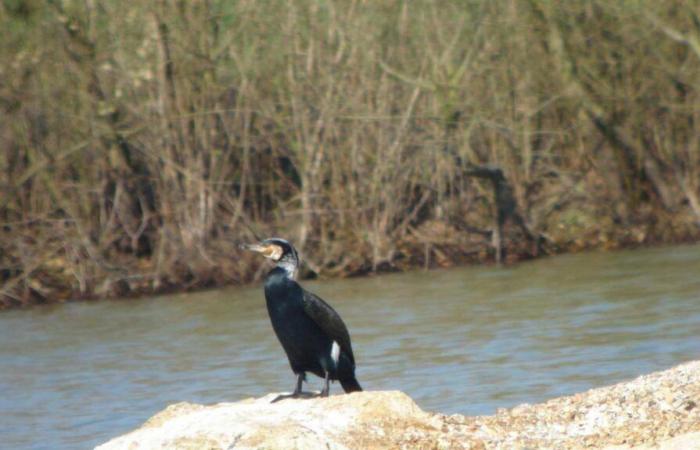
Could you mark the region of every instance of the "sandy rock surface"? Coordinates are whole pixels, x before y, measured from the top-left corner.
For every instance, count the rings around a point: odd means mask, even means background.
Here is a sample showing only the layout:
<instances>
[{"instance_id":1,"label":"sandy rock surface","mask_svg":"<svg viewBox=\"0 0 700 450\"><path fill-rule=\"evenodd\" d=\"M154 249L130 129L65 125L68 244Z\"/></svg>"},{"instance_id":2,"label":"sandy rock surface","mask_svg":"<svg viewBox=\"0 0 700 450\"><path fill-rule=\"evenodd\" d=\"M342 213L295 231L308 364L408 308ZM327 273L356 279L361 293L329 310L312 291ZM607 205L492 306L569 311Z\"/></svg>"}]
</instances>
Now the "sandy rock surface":
<instances>
[{"instance_id":1,"label":"sandy rock surface","mask_svg":"<svg viewBox=\"0 0 700 450\"><path fill-rule=\"evenodd\" d=\"M275 394L256 399L206 406L184 403L172 405L150 419L141 428L98 446L100 450L127 449L311 449L315 448L334 449L424 448L429 449L549 448L556 449L602 448L611 450L682 449L700 449L700 360L615 385L555 399L536 405L524 404L511 409L499 410L495 415L475 417L429 413L421 410L409 396L397 391L365 392L314 399L286 400L272 404Z\"/></svg>"}]
</instances>

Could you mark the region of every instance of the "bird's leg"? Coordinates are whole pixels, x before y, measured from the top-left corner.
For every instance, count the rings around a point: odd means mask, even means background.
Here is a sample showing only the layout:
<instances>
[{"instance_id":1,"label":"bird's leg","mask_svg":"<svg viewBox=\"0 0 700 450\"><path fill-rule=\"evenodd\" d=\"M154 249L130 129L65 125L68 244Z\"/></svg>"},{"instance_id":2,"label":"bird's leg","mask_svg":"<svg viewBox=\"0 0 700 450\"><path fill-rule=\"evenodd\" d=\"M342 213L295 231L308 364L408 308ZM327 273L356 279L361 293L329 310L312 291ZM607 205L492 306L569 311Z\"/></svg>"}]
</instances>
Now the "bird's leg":
<instances>
[{"instance_id":1,"label":"bird's leg","mask_svg":"<svg viewBox=\"0 0 700 450\"><path fill-rule=\"evenodd\" d=\"M305 372L301 372L298 374L296 387L292 395L297 396L301 395L302 391L302 386L305 376Z\"/></svg>"},{"instance_id":2,"label":"bird's leg","mask_svg":"<svg viewBox=\"0 0 700 450\"><path fill-rule=\"evenodd\" d=\"M329 395L329 373L330 372L326 371L324 382L324 387L320 394L321 397L328 397Z\"/></svg>"},{"instance_id":3,"label":"bird's leg","mask_svg":"<svg viewBox=\"0 0 700 450\"><path fill-rule=\"evenodd\" d=\"M291 394L281 394L271 401L271 403L274 403L284 399L291 398L297 398L302 397L302 386L305 376L305 372L299 372L297 375L297 381L295 389Z\"/></svg>"}]
</instances>

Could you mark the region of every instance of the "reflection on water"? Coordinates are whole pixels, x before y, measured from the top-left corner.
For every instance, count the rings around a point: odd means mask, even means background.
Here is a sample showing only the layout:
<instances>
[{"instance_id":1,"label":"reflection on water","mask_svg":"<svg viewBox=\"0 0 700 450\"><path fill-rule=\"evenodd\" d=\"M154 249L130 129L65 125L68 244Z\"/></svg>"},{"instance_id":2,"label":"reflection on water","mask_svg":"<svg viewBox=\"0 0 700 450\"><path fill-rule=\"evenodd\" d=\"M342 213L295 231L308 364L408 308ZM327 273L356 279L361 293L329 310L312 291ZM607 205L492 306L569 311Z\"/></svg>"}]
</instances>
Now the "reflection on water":
<instances>
[{"instance_id":1,"label":"reflection on water","mask_svg":"<svg viewBox=\"0 0 700 450\"><path fill-rule=\"evenodd\" d=\"M492 267L409 273L361 279L309 282L305 286L330 301L344 318L352 333L360 383L369 390L399 389L408 393L425 409L451 413L486 414L524 402L534 402L611 383L700 357L700 303L700 246L686 246L609 254L601 253L561 256L503 269ZM182 401L213 403L293 389L294 377L269 325L260 286L134 301L104 301L0 313L0 441L9 448L87 448L131 429L170 403ZM319 389L322 381L310 375L310 388ZM331 392L342 392L337 384Z\"/></svg>"}]
</instances>

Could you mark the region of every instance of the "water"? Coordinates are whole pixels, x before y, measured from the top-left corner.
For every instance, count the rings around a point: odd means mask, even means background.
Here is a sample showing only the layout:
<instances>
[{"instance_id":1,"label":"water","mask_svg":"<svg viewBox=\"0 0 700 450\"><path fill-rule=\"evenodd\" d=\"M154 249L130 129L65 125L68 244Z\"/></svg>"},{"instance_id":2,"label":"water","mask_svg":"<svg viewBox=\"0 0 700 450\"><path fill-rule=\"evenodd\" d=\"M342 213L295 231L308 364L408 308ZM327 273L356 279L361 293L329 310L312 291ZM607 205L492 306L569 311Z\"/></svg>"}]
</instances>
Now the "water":
<instances>
[{"instance_id":1,"label":"water","mask_svg":"<svg viewBox=\"0 0 700 450\"><path fill-rule=\"evenodd\" d=\"M358 364L358 378L367 390L399 389L408 393L425 409L449 413L486 414L524 402L535 402L619 381L700 357L700 245L610 253L593 253L553 257L508 268L486 267L410 273L367 278L302 283L335 305L350 328ZM215 403L292 389L295 381L267 319L261 286L137 300L78 303L0 313L0 448L88 448L134 428L168 404L181 401ZM322 381L310 375L310 388L319 390Z\"/></svg>"}]
</instances>

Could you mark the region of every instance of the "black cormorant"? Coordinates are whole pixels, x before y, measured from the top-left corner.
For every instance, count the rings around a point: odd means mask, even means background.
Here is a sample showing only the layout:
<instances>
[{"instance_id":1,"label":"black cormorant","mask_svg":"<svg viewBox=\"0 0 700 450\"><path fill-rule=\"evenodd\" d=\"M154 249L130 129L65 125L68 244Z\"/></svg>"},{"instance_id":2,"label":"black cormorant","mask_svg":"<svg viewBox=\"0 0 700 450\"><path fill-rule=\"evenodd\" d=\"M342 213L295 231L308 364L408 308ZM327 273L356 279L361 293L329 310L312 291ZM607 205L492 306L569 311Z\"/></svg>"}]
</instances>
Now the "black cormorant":
<instances>
[{"instance_id":1,"label":"black cormorant","mask_svg":"<svg viewBox=\"0 0 700 450\"><path fill-rule=\"evenodd\" d=\"M258 244L243 244L242 248L260 253L276 263L276 267L267 274L264 289L267 307L273 328L288 357L292 370L298 376L294 392L290 395L279 396L274 401L289 397L298 397L302 395L302 383L305 379L305 373L310 372L324 379L325 383L320 396L329 396L329 380L338 380L346 393L362 390L355 376L355 363L349 333L343 321L336 311L322 299L314 294L303 289L295 280L299 264L299 257L293 246L285 240L277 238L269 238Z\"/></svg>"}]
</instances>

